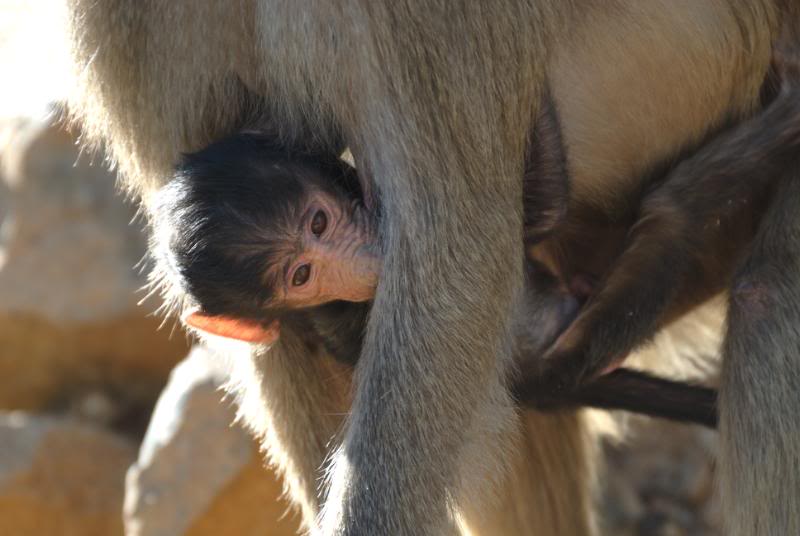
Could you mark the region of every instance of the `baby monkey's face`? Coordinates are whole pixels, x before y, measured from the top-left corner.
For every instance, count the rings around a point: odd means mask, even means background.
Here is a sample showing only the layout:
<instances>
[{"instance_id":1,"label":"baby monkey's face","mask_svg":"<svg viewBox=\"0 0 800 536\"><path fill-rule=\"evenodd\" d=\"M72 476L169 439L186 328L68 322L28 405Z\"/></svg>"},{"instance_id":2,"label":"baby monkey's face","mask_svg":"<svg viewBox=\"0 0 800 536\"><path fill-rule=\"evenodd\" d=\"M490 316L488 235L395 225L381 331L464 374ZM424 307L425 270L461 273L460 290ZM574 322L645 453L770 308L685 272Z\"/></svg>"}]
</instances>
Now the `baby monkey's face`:
<instances>
[{"instance_id":1,"label":"baby monkey's face","mask_svg":"<svg viewBox=\"0 0 800 536\"><path fill-rule=\"evenodd\" d=\"M362 203L338 192L311 186L303 197L293 221L287 222L291 244L284 259L277 259L274 267L276 279L276 304L283 308L294 308L309 307L337 300L357 302L373 299L378 280L381 262L373 222Z\"/></svg>"},{"instance_id":2,"label":"baby monkey's face","mask_svg":"<svg viewBox=\"0 0 800 536\"><path fill-rule=\"evenodd\" d=\"M313 307L334 301L364 302L374 298L382 263L374 219L349 181L310 166L268 162L263 167L265 188L252 190L237 189L242 182L212 182L202 198L213 196L207 220L212 231L222 229L228 231L211 240L204 234L196 241L205 247L196 249L206 255L205 264L197 264L198 255L188 255L186 272L194 275L195 287L212 298L225 297L225 281L217 282L202 272L202 266L211 266L211 277L222 267L229 267L232 295L211 307L198 298L201 305L185 312L183 319L187 325L207 333L250 342L270 344L279 338L281 316L289 310ZM237 303L247 302L251 293L251 310L237 310ZM256 304L265 318L253 318L252 304ZM237 279L237 273L248 275Z\"/></svg>"}]
</instances>

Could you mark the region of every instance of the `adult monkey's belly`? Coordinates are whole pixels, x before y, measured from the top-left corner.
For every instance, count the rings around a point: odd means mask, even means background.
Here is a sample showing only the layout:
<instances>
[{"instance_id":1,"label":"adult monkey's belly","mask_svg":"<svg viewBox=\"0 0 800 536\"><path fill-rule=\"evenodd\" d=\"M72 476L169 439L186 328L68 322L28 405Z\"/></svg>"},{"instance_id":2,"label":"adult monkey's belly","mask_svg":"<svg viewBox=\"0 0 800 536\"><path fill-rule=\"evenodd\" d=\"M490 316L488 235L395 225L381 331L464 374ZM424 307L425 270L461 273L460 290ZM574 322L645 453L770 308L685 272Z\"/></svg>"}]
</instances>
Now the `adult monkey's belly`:
<instances>
[{"instance_id":1,"label":"adult monkey's belly","mask_svg":"<svg viewBox=\"0 0 800 536\"><path fill-rule=\"evenodd\" d=\"M602 9L586 9L583 20L564 32L564 41L556 47L549 70L550 83L561 116L564 139L567 146L574 200L577 204L593 206L613 218L619 215L638 194L640 179L652 166L701 141L703 137L729 119L749 115L757 103L759 91L770 63L774 22L767 16L736 19L730 6L736 3L713 0L639 0L635 1L616 1L617 9L609 9L609 2L602 2ZM758 11L757 1L751 8Z\"/></svg>"}]
</instances>

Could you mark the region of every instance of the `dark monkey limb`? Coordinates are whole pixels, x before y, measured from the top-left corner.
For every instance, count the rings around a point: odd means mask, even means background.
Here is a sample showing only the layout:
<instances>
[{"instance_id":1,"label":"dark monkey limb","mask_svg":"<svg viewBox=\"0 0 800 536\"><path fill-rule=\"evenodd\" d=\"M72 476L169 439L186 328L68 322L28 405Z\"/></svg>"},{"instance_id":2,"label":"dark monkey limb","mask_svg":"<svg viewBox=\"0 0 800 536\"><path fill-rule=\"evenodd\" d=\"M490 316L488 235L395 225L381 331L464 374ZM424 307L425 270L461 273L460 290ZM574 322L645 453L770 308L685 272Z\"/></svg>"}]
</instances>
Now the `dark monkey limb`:
<instances>
[{"instance_id":1,"label":"dark monkey limb","mask_svg":"<svg viewBox=\"0 0 800 536\"><path fill-rule=\"evenodd\" d=\"M714 389L656 377L646 373L630 369L621 368L578 387L576 391L557 403L559 408L586 406L610 410L622 410L675 421L694 423L714 428L718 425L717 402L718 392ZM523 400L531 397L535 398L536 394L525 392L523 383L518 396ZM548 409L539 405L538 409Z\"/></svg>"},{"instance_id":2,"label":"dark monkey limb","mask_svg":"<svg viewBox=\"0 0 800 536\"><path fill-rule=\"evenodd\" d=\"M575 392L541 403L536 392L531 392L529 383L512 381L512 392L522 406L545 411L584 407L626 411L664 419L713 427L717 426L717 393L715 389L657 377L647 373L630 369L620 368L589 383L579 386ZM349 366L355 366L360 352L364 326L370 305L344 302L335 302L304 311L296 311L282 318L282 322L293 324L310 339L321 345L340 362ZM534 292L544 313L554 318L558 313L550 308L545 308L547 288L529 288L528 292ZM536 335L544 340L556 334L541 333L547 323L538 323ZM541 357L537 354L518 354L517 358L521 363Z\"/></svg>"},{"instance_id":3,"label":"dark monkey limb","mask_svg":"<svg viewBox=\"0 0 800 536\"><path fill-rule=\"evenodd\" d=\"M514 375L510 381L512 393L522 406L543 410L560 410L585 406L609 410L623 410L655 417L716 427L717 423L717 390L710 388L656 377L650 374L630 369L621 368L592 381L578 386L575 391L564 391L553 394L549 390L543 395L539 385L526 382L524 376ZM514 359L522 368L541 357L542 353L575 317L564 297L564 283L534 261L529 261L526 294L526 307L515 325L516 338L519 345Z\"/></svg>"},{"instance_id":4,"label":"dark monkey limb","mask_svg":"<svg viewBox=\"0 0 800 536\"><path fill-rule=\"evenodd\" d=\"M732 487L721 489L722 505L731 517L731 526L743 525L751 534L787 535L800 534L800 504L794 495L786 495L779 490L800 490L800 474L796 461L799 453L800 421L796 412L800 371L800 216L800 164L797 158L779 173L771 203L762 220L752 247L735 275L729 297L728 328L722 349L723 363L720 381L720 434L749 438L760 448L747 450L736 444L720 444L719 468L732 476ZM734 506L744 499L754 506L751 512L738 511Z\"/></svg>"},{"instance_id":5,"label":"dark monkey limb","mask_svg":"<svg viewBox=\"0 0 800 536\"><path fill-rule=\"evenodd\" d=\"M583 382L589 381L609 367L617 365L637 346L647 340L665 320L685 279L699 276L712 284L723 285L729 276L708 253L716 254L718 249L714 244L729 242L730 238L717 230L720 222L735 218L743 210L751 210L768 192L768 185L795 159L800 148L800 72L796 67L797 55L777 58L781 87L774 101L755 117L731 128L712 138L693 155L680 162L643 200L638 219L630 231L624 251L573 323L558 339L539 362L526 364L528 381L551 393L568 392Z\"/></svg>"},{"instance_id":6,"label":"dark monkey limb","mask_svg":"<svg viewBox=\"0 0 800 536\"><path fill-rule=\"evenodd\" d=\"M543 411L588 407L609 410L619 410L686 423L692 423L714 428L717 426L717 393L715 389L657 377L647 373L631 369L621 368L579 387L575 392L540 403L536 392L531 392L529 383L520 382L512 385L512 392L523 406ZM336 302L308 312L301 320L297 316L294 321L306 326L304 333L318 333L318 343L323 345L335 358L352 367L356 364L360 347L358 330L363 330L363 323L357 321L357 313L352 309L364 307L363 305ZM539 355L519 355L522 362L532 359L538 359Z\"/></svg>"}]
</instances>

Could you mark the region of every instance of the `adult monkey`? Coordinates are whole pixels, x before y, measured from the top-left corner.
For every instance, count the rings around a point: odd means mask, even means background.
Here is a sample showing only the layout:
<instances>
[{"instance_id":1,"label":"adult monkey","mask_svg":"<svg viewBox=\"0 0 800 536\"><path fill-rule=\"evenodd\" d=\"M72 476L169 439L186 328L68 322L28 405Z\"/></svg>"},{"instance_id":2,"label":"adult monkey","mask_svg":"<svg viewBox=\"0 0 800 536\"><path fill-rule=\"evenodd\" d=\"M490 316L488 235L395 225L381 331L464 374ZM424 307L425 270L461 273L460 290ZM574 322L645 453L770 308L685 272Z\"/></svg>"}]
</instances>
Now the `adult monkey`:
<instances>
[{"instance_id":1,"label":"adult monkey","mask_svg":"<svg viewBox=\"0 0 800 536\"><path fill-rule=\"evenodd\" d=\"M546 75L561 108L574 179L574 205L597 209L611 219L626 211L642 173L679 150L696 144L724 120L746 116L755 106L779 20L788 21L791 0L772 0L510 1L505 3L374 1L317 2L265 0L130 3L123 0L70 0L75 56L82 71L82 93L71 103L91 139L107 140L131 190L145 197L169 173L180 152L197 149L237 128L245 115L260 111L286 138L315 139L322 148L338 148L342 139L355 150L359 166L370 173L382 204L385 262L359 368L352 413L341 452L336 455L321 528L324 534L435 534L449 532L448 504L469 491L476 460L503 456L496 445L514 432L513 406L501 379L508 365L508 322L522 283L521 246L520 184L525 142ZM338 422L318 414L336 401L325 400L325 383L288 332L283 334L279 348L255 359L253 377L262 380L264 400L246 400L245 411L285 453L277 458L289 475L293 495L304 504L307 521L317 512L316 471ZM730 471L721 475L729 534L783 534L797 532L797 474L775 483L768 474ZM585 459L567 459L568 446L556 444L563 456L544 461L545 478L557 478L563 467L578 477L576 486L544 501L578 500L571 508L549 503L551 519L526 528L540 534L586 534L590 524L570 519L589 507L581 490ZM776 437L730 437L732 419L725 409L735 396L722 385L723 457L796 464L794 449L781 450ZM581 430L576 417L563 416L560 429L550 424L541 447L564 433L580 453ZM768 393L769 406L757 408L776 417L794 404L784 391ZM754 401L770 387L766 383L746 387ZM789 365L778 361L769 376L789 376ZM746 411L736 421L752 423L757 417ZM776 500L766 505L748 499L761 496ZM536 486L522 483L531 500Z\"/></svg>"}]
</instances>

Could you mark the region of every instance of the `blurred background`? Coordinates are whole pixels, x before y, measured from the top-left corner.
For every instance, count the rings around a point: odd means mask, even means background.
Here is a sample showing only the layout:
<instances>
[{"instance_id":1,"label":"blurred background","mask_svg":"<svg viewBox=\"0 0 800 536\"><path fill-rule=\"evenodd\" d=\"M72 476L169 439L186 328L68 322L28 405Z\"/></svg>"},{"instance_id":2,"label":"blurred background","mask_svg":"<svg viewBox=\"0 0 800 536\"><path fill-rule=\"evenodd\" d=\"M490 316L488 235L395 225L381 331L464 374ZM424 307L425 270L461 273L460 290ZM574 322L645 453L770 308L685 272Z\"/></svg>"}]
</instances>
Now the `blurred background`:
<instances>
[{"instance_id":1,"label":"blurred background","mask_svg":"<svg viewBox=\"0 0 800 536\"><path fill-rule=\"evenodd\" d=\"M113 174L99 160L80 155L75 142L80 132L68 132L54 120L54 112L70 90L62 3L58 0L0 0L0 207L0 536L61 536L288 535L296 532L297 520L280 496L281 486L264 466L252 440L233 420L234 410L218 389L227 377L224 362L202 347L190 349L190 340L170 323L160 330L156 298L145 299L144 233L133 206L116 193ZM624 443L610 441L602 448L610 466L600 488L608 535L664 536L719 534L718 512L712 485L715 434L697 428L630 421L631 437Z\"/></svg>"}]
</instances>

